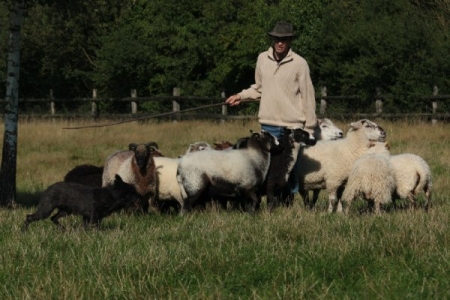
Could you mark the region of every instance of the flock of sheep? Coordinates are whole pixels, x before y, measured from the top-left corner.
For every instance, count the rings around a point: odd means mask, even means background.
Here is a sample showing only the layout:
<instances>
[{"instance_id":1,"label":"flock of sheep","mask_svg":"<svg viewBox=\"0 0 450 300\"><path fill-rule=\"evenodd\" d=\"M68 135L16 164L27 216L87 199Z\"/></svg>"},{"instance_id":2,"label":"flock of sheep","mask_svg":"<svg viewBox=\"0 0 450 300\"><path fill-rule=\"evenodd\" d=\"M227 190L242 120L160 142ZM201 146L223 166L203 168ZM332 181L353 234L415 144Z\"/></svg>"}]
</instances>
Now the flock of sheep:
<instances>
[{"instance_id":1,"label":"flock of sheep","mask_svg":"<svg viewBox=\"0 0 450 300\"><path fill-rule=\"evenodd\" d=\"M293 199L282 192L292 172L298 172L300 188L299 192L307 208L314 209L320 191L326 189L329 201L328 212L347 212L354 199L362 198L368 201L370 207L376 214L380 214L380 205L392 202L399 198L408 199L414 208L418 193L424 192L426 197L425 210L430 207L432 181L430 169L427 163L417 155L408 153L396 155L390 154L385 131L374 122L364 119L352 123L346 135L328 119L320 119L314 137L301 129L285 129L282 139L278 140L267 131L253 132L233 143L227 141L211 145L205 142L191 144L184 155L176 158L164 157L155 142L144 144L130 144L128 150L114 152L108 157L103 167L81 165L68 172L63 181L50 186L43 194L36 212L27 216L24 226L25 230L31 222L49 217L54 209L59 211L50 218L57 225L61 227L58 219L71 213L81 215L85 226L92 224L98 226L101 219L120 209L137 209L147 213L149 208L164 212L188 213L193 209L202 209L209 201L216 201L224 208L240 209L251 212L259 211L262 198L266 197L267 207L270 211L281 204L290 205ZM293 169L298 159L300 168ZM309 194L310 190L314 193L311 200Z\"/></svg>"}]
</instances>

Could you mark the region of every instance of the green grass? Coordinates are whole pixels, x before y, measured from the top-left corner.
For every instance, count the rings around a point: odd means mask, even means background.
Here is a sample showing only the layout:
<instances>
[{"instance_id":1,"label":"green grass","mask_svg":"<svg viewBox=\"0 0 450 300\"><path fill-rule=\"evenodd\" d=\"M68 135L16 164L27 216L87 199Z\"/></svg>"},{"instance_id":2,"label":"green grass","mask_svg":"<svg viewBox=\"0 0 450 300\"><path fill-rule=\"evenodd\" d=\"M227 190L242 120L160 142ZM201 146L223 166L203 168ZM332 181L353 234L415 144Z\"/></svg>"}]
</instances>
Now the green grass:
<instances>
[{"instance_id":1,"label":"green grass","mask_svg":"<svg viewBox=\"0 0 450 300\"><path fill-rule=\"evenodd\" d=\"M80 217L72 216L61 220L68 230L62 233L48 220L32 223L26 233L19 231L27 213L33 212L40 193L50 184L61 179L70 168L81 163L102 164L108 155L117 149L125 149L130 142L157 141L164 155L172 157L182 154L191 142L202 140L213 142L227 139L233 141L259 126L255 123L235 123L181 122L171 123L131 124L112 127L65 132L62 123L20 124L17 181L20 207L13 210L0 209L0 299L446 299L450 298L450 234L448 228L450 212L449 196L450 160L450 126L383 122L382 126L388 131L392 154L409 152L421 155L431 166L433 173L433 207L427 214L422 210L390 210L378 217L363 212L366 203L357 202L350 216L326 214L326 192L322 192L316 212L306 211L298 197L293 208L281 208L270 214L264 210L255 215L209 208L206 212L197 212L183 217L158 215L142 216L115 214L103 220L100 230L83 230ZM347 124L337 124L345 130Z\"/></svg>"}]
</instances>

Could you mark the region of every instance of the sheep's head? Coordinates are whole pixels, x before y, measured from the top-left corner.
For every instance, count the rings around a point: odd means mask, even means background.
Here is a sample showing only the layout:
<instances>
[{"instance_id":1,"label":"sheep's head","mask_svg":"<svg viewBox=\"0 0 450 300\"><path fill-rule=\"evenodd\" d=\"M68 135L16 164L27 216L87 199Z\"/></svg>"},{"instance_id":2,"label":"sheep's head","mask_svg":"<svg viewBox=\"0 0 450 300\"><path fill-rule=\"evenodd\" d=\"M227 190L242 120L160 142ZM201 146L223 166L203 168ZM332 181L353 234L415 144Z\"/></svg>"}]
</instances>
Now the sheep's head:
<instances>
[{"instance_id":1,"label":"sheep's head","mask_svg":"<svg viewBox=\"0 0 450 300\"><path fill-rule=\"evenodd\" d=\"M186 152L186 154L191 153L189 152L194 152L206 150L213 150L213 149L209 143L201 141L199 142L198 142L191 144L190 145Z\"/></svg>"},{"instance_id":2,"label":"sheep's head","mask_svg":"<svg viewBox=\"0 0 450 300\"><path fill-rule=\"evenodd\" d=\"M375 141L384 142L387 134L383 128L375 123L367 119L363 119L358 121L350 124L351 128L349 132L363 129L365 132L366 137L371 141Z\"/></svg>"},{"instance_id":3,"label":"sheep's head","mask_svg":"<svg viewBox=\"0 0 450 300\"><path fill-rule=\"evenodd\" d=\"M340 139L344 137L343 131L334 124L331 120L327 118L322 118L324 119L318 119L318 123L316 127L314 128L315 134L316 136L322 140L335 140Z\"/></svg>"},{"instance_id":4,"label":"sheep's head","mask_svg":"<svg viewBox=\"0 0 450 300\"><path fill-rule=\"evenodd\" d=\"M389 155L390 153L390 144L387 142L370 141L368 145L368 149L366 152L366 154L373 153L385 154Z\"/></svg>"},{"instance_id":5,"label":"sheep's head","mask_svg":"<svg viewBox=\"0 0 450 300\"><path fill-rule=\"evenodd\" d=\"M262 132L256 132L252 133L248 141L248 147L257 147L263 150L264 151L269 151L273 148L278 146L279 144L278 139L273 135L266 131L262 130L260 131Z\"/></svg>"},{"instance_id":6,"label":"sheep's head","mask_svg":"<svg viewBox=\"0 0 450 300\"><path fill-rule=\"evenodd\" d=\"M233 147L233 149L242 149L247 147L247 142L248 144L249 137L245 137L238 139L236 143Z\"/></svg>"},{"instance_id":7,"label":"sheep's head","mask_svg":"<svg viewBox=\"0 0 450 300\"><path fill-rule=\"evenodd\" d=\"M156 143L152 142L149 143L145 144L139 144L133 143L129 144L129 150L134 152L135 156L136 163L140 170L142 171L146 169L151 157L158 156L163 156L155 146Z\"/></svg>"}]
</instances>

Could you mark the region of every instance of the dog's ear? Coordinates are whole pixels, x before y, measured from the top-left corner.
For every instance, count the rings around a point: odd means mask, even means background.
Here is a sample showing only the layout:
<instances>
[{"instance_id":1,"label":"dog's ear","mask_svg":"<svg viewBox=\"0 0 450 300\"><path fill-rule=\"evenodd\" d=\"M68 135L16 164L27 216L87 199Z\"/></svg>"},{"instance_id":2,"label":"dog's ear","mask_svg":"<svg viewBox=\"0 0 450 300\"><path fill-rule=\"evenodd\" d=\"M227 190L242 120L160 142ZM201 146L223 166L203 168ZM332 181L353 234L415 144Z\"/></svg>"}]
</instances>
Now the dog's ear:
<instances>
[{"instance_id":1,"label":"dog's ear","mask_svg":"<svg viewBox=\"0 0 450 300\"><path fill-rule=\"evenodd\" d=\"M119 174L115 174L115 178L114 185L116 186L120 186L124 184L124 182L120 175Z\"/></svg>"}]
</instances>

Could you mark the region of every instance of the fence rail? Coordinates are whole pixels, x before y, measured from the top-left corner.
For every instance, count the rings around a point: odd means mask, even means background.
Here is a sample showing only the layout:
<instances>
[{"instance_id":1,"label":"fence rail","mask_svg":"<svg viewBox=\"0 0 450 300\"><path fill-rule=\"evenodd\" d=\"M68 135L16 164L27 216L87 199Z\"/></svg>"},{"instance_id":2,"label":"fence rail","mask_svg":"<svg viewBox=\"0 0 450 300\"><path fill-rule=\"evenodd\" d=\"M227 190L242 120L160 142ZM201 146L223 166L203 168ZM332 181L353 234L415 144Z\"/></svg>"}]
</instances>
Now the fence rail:
<instances>
[{"instance_id":1,"label":"fence rail","mask_svg":"<svg viewBox=\"0 0 450 300\"><path fill-rule=\"evenodd\" d=\"M137 90L131 90L130 97L120 98L102 98L97 96L97 89L92 90L92 98L83 98L55 99L51 90L49 98L37 99L19 99L19 104L23 106L31 105L35 103L49 103L49 111L43 114L29 113L20 113L21 118L92 118L102 118L127 119L146 116L153 117L147 113L144 114L138 111L138 103L170 101L172 102L172 111L162 114L166 118L176 119L197 118L219 119L223 120L228 119L247 119L256 118L256 115L228 115L228 106L223 104L225 99L224 93L219 97L181 96L179 88L174 88L172 96L165 96L137 97ZM431 113L391 113L383 111L383 96L378 92L374 100L375 104L375 111L362 113L333 113L328 111L329 106L333 106L336 101L358 100L358 97L353 95L345 96L341 96L327 95L326 87L321 88L321 94L316 96L316 100L319 104L318 117L328 117L340 119L357 118L378 118L395 119L412 117L416 117L430 119L433 124L440 120L450 120L450 112L438 112L439 101L450 100L450 95L439 95L437 86L433 88L433 94L423 96L422 99L429 103ZM208 106L220 106L221 110L216 113L192 113L193 109L188 109L190 114L184 114L181 104L186 101L211 102L218 104ZM73 102L90 103L91 107L90 112L84 113L58 113L56 107L56 103L70 103ZM104 114L100 115L99 103L130 103L129 111L119 114ZM6 103L4 99L0 99L0 102ZM154 117L159 117L156 113ZM203 108L200 105L199 110Z\"/></svg>"}]
</instances>

